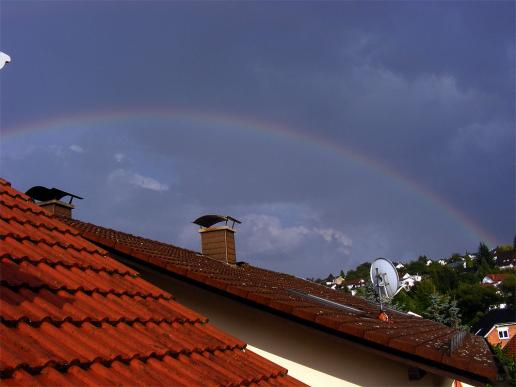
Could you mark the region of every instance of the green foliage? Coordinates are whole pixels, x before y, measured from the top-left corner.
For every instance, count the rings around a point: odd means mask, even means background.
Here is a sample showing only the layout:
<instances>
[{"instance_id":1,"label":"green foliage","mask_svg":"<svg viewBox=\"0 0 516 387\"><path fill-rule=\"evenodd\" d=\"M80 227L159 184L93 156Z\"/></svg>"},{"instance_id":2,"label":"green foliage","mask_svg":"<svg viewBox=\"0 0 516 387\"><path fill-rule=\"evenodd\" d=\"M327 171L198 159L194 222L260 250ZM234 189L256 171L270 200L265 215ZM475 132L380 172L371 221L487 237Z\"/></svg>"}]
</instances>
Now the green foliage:
<instances>
[{"instance_id":1,"label":"green foliage","mask_svg":"<svg viewBox=\"0 0 516 387\"><path fill-rule=\"evenodd\" d=\"M512 252L513 250L513 246L509 245L502 245L497 247L497 252Z\"/></svg>"},{"instance_id":2,"label":"green foliage","mask_svg":"<svg viewBox=\"0 0 516 387\"><path fill-rule=\"evenodd\" d=\"M493 347L493 351L499 363L503 369L507 371L508 382L510 386L516 386L516 357L512 356L498 344Z\"/></svg>"},{"instance_id":3,"label":"green foliage","mask_svg":"<svg viewBox=\"0 0 516 387\"><path fill-rule=\"evenodd\" d=\"M419 310L419 309L416 302L409 294L405 289L400 290L395 296L392 301L393 305L396 305L397 309L407 312L410 311L417 313L416 311Z\"/></svg>"},{"instance_id":4,"label":"green foliage","mask_svg":"<svg viewBox=\"0 0 516 387\"><path fill-rule=\"evenodd\" d=\"M460 254L454 253L448 260L449 263L459 262L462 261L462 256ZM466 252L466 256L468 255Z\"/></svg>"},{"instance_id":5,"label":"green foliage","mask_svg":"<svg viewBox=\"0 0 516 387\"><path fill-rule=\"evenodd\" d=\"M428 259L426 256L419 256L417 260L409 263L405 265L406 272L413 274L419 273L420 274L426 274L428 270L426 263Z\"/></svg>"},{"instance_id":6,"label":"green foliage","mask_svg":"<svg viewBox=\"0 0 516 387\"><path fill-rule=\"evenodd\" d=\"M460 283L457 289L453 293L455 297L458 301L458 305L462 312L463 322L468 325L472 324L476 321L487 311L488 311L490 306L498 304L503 301L502 297L496 294L496 289L492 287L488 287L477 284L470 284Z\"/></svg>"},{"instance_id":7,"label":"green foliage","mask_svg":"<svg viewBox=\"0 0 516 387\"><path fill-rule=\"evenodd\" d=\"M448 296L444 296L437 293L430 294L430 304L428 308L424 311L423 316L430 319L444 324L457 329L460 325L461 321L460 311L455 300L450 301L450 299Z\"/></svg>"},{"instance_id":8,"label":"green foliage","mask_svg":"<svg viewBox=\"0 0 516 387\"><path fill-rule=\"evenodd\" d=\"M380 301L378 294L375 291L373 283L367 282L366 286L361 289L364 289L363 295L364 293L364 298L370 301L375 303L379 303Z\"/></svg>"},{"instance_id":9,"label":"green foliage","mask_svg":"<svg viewBox=\"0 0 516 387\"><path fill-rule=\"evenodd\" d=\"M458 303L456 300L452 300L449 304L450 305L448 310L446 319L445 324L453 328L458 328L460 327L462 322L461 317L460 308L458 307Z\"/></svg>"},{"instance_id":10,"label":"green foliage","mask_svg":"<svg viewBox=\"0 0 516 387\"><path fill-rule=\"evenodd\" d=\"M504 280L500 286L500 290L502 291L504 300L508 307L511 307L513 310L515 305L516 289L516 275L512 274L508 277L508 278Z\"/></svg>"},{"instance_id":11,"label":"green foliage","mask_svg":"<svg viewBox=\"0 0 516 387\"><path fill-rule=\"evenodd\" d=\"M473 271L467 271L459 274L458 282L460 283L473 284L477 284L481 282L482 278L480 275Z\"/></svg>"},{"instance_id":12,"label":"green foliage","mask_svg":"<svg viewBox=\"0 0 516 387\"><path fill-rule=\"evenodd\" d=\"M484 275L490 272L494 265L494 258L486 244L485 245L482 241L479 246L477 258L474 267Z\"/></svg>"},{"instance_id":13,"label":"green foliage","mask_svg":"<svg viewBox=\"0 0 516 387\"><path fill-rule=\"evenodd\" d=\"M414 312L420 314L421 314L430 306L431 298L432 294L436 293L436 288L434 283L432 279L428 278L417 283L411 290L412 297L414 298L417 308Z\"/></svg>"},{"instance_id":14,"label":"green foliage","mask_svg":"<svg viewBox=\"0 0 516 387\"><path fill-rule=\"evenodd\" d=\"M429 269L429 275L433 282L437 286L437 291L444 294L449 292L458 286L459 278L457 271L453 269L446 266L442 266L438 264L434 265L431 265Z\"/></svg>"},{"instance_id":15,"label":"green foliage","mask_svg":"<svg viewBox=\"0 0 516 387\"><path fill-rule=\"evenodd\" d=\"M425 311L424 310L423 316L427 318L437 322L444 323L446 310L449 307L443 297L436 293L432 293L429 298L429 305Z\"/></svg>"},{"instance_id":16,"label":"green foliage","mask_svg":"<svg viewBox=\"0 0 516 387\"><path fill-rule=\"evenodd\" d=\"M414 261L406 263L404 269L400 270L401 274L406 273L422 275L423 280L417 283L409 290L402 289L392 300L390 304L401 310L413 312L454 327L470 325L478 320L493 306L501 303L505 303L514 308L514 302L516 295L516 275L512 275L502 283L498 290L503 294L497 294L497 288L480 285L485 275L491 273L499 273L500 269L494 266L494 257L486 244L480 242L476 258L470 258L467 251L464 256L454 254L446 260L448 265L441 265L435 262L427 266L428 258L424 255L420 256ZM369 278L370 263L366 262L347 272L346 279ZM366 287L358 290L358 296L374 300L374 292ZM508 246L499 246L496 251L505 251L512 248Z\"/></svg>"},{"instance_id":17,"label":"green foliage","mask_svg":"<svg viewBox=\"0 0 516 387\"><path fill-rule=\"evenodd\" d=\"M355 270L351 270L347 272L346 277L347 280L352 279L368 279L371 265L371 263L367 262L360 264Z\"/></svg>"}]
</instances>

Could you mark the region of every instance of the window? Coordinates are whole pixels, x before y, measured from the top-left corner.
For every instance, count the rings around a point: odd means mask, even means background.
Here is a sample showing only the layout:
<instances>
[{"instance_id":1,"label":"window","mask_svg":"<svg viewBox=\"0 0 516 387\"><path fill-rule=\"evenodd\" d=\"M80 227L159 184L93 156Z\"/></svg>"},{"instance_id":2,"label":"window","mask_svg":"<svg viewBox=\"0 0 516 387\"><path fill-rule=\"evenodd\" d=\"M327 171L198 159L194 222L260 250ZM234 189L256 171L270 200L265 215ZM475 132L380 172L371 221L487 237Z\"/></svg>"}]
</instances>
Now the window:
<instances>
[{"instance_id":1,"label":"window","mask_svg":"<svg viewBox=\"0 0 516 387\"><path fill-rule=\"evenodd\" d=\"M503 327L501 328L497 328L498 334L499 339L509 339L509 334L508 327Z\"/></svg>"}]
</instances>

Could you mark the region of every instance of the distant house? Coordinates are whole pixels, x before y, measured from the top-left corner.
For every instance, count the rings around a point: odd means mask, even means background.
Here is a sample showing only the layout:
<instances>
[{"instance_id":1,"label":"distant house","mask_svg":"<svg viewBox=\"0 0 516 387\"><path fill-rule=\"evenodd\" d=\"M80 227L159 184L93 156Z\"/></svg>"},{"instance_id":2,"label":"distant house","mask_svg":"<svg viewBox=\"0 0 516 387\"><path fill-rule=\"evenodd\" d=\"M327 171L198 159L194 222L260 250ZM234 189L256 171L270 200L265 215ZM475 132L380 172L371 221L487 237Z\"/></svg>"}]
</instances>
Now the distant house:
<instances>
[{"instance_id":1,"label":"distant house","mask_svg":"<svg viewBox=\"0 0 516 387\"><path fill-rule=\"evenodd\" d=\"M400 281L400 285L406 289L404 290L408 290L413 287L416 283L417 282L421 282L422 278L419 274L413 275L406 273L402 278Z\"/></svg>"},{"instance_id":2,"label":"distant house","mask_svg":"<svg viewBox=\"0 0 516 387\"><path fill-rule=\"evenodd\" d=\"M356 295L357 290L366 286L366 281L363 279L350 279L344 281L344 285L347 289L353 296Z\"/></svg>"},{"instance_id":3,"label":"distant house","mask_svg":"<svg viewBox=\"0 0 516 387\"><path fill-rule=\"evenodd\" d=\"M426 262L426 266L430 266L433 262L432 260L428 259Z\"/></svg>"},{"instance_id":4,"label":"distant house","mask_svg":"<svg viewBox=\"0 0 516 387\"><path fill-rule=\"evenodd\" d=\"M507 274L501 273L498 273L494 274L487 274L482 280L482 285L486 285L495 287L497 288L503 281L509 277L509 275Z\"/></svg>"},{"instance_id":5,"label":"distant house","mask_svg":"<svg viewBox=\"0 0 516 387\"><path fill-rule=\"evenodd\" d=\"M461 260L453 261L455 262L448 263L448 266L451 268L462 268L466 269L467 265L467 264L463 257Z\"/></svg>"},{"instance_id":6,"label":"distant house","mask_svg":"<svg viewBox=\"0 0 516 387\"><path fill-rule=\"evenodd\" d=\"M447 265L447 261L443 259L440 259L438 262L439 264L443 266Z\"/></svg>"},{"instance_id":7,"label":"distant house","mask_svg":"<svg viewBox=\"0 0 516 387\"><path fill-rule=\"evenodd\" d=\"M515 311L510 309L495 309L488 312L485 316L472 326L471 332L486 339L490 344L494 346L498 344L503 348L516 336L516 318Z\"/></svg>"},{"instance_id":8,"label":"distant house","mask_svg":"<svg viewBox=\"0 0 516 387\"><path fill-rule=\"evenodd\" d=\"M357 385L419 386L428 385L451 386L454 379L474 385L493 384L497 376L497 368L492 355L484 339L438 323L389 309L381 313L378 305L342 292L338 292L294 276L257 267L237 260L234 227L199 220L209 218L222 218L229 222L230 217L206 216L198 219L202 251L192 251L167 243L155 241L72 218L70 210L66 216L52 216L57 222L64 222L82 237L108 252L110 257L131 267L140 276L153 285L153 289L173 294L177 302L209 318L211 324L239 338L237 348L245 347L249 354L255 353L280 365L280 371L268 361L264 360L251 369L256 372L272 368L273 375L267 379L256 379L250 369L248 384L280 384L289 375L307 384L318 386ZM218 371L230 376L234 367L246 368L236 359L219 363ZM206 354L206 358L216 360L224 341L209 338L213 343L213 356ZM192 364L202 367L207 360L196 352ZM367 280L359 279L354 283L344 281L345 286L364 287ZM168 319L163 323L177 325L182 323L182 318ZM196 345L193 338L177 344L180 350L183 345ZM126 340L124 347L139 346ZM84 309L99 308L90 303ZM137 316L146 316L142 309ZM69 331L77 329L70 323ZM145 342L145 331L140 336ZM105 285L116 286L114 281ZM78 260L82 250L77 250ZM104 352L111 353L110 346ZM212 327L211 334L218 332ZM228 345L227 352L234 348ZM115 313L110 309L104 313Z\"/></svg>"},{"instance_id":9,"label":"distant house","mask_svg":"<svg viewBox=\"0 0 516 387\"><path fill-rule=\"evenodd\" d=\"M400 262L396 263L394 263L396 268L397 269L399 270L404 268L405 266Z\"/></svg>"},{"instance_id":10,"label":"distant house","mask_svg":"<svg viewBox=\"0 0 516 387\"><path fill-rule=\"evenodd\" d=\"M494 259L495 263L496 266L501 269L516 269L516 251L503 251L499 252L496 252Z\"/></svg>"},{"instance_id":11,"label":"distant house","mask_svg":"<svg viewBox=\"0 0 516 387\"><path fill-rule=\"evenodd\" d=\"M336 277L333 281L333 284L335 285L342 286L345 281L345 279L341 276Z\"/></svg>"}]
</instances>

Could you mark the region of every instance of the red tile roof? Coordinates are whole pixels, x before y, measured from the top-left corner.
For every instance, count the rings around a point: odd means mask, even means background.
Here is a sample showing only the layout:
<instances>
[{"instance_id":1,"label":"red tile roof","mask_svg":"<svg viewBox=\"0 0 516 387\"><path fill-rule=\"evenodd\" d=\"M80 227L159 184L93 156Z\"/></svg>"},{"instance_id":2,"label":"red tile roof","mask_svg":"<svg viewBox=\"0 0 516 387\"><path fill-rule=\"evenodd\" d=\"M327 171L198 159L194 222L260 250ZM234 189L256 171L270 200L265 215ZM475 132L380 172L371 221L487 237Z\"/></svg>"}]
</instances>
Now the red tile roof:
<instances>
[{"instance_id":1,"label":"red tile roof","mask_svg":"<svg viewBox=\"0 0 516 387\"><path fill-rule=\"evenodd\" d=\"M503 281L511 276L508 274L500 273L496 273L494 274L486 274L485 278L486 277L490 278L492 281L497 282Z\"/></svg>"},{"instance_id":2,"label":"red tile roof","mask_svg":"<svg viewBox=\"0 0 516 387\"><path fill-rule=\"evenodd\" d=\"M211 326L204 317L175 302L170 294L143 280L137 272L111 258L106 251L83 239L78 232L32 203L28 197L11 188L8 183L0 179L0 378L2 385L205 385L235 385L255 383L262 385L298 385L298 381L286 375L286 370L245 349L245 343Z\"/></svg>"},{"instance_id":3,"label":"red tile roof","mask_svg":"<svg viewBox=\"0 0 516 387\"><path fill-rule=\"evenodd\" d=\"M450 367L457 372L482 380L495 378L497 372L491 351L483 338L468 334L462 346L450 356L449 352L450 340L457 331L442 324L401 313L390 312L390 323L383 323L376 318L379 312L378 307L360 298L336 291L293 276L254 267L248 264L231 265L215 260L192 251L73 219L67 219L67 223L80 231L85 238L102 245L115 252L125 254L127 258L147 263L238 298L243 301L277 312L287 317L327 330L345 337L351 337L386 352L409 355L421 362L425 362L445 368ZM362 315L344 311L303 296L299 293L314 295L361 310Z\"/></svg>"}]
</instances>

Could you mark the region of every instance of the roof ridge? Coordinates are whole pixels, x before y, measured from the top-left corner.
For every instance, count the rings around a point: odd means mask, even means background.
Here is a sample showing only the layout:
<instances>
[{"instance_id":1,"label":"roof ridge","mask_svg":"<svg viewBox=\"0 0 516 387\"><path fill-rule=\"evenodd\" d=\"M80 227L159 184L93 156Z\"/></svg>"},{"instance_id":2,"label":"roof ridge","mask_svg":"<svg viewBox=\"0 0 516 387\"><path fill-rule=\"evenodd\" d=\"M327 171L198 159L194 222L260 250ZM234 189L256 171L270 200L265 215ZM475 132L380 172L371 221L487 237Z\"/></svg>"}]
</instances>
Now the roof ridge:
<instances>
[{"instance_id":1,"label":"roof ridge","mask_svg":"<svg viewBox=\"0 0 516 387\"><path fill-rule=\"evenodd\" d=\"M186 251L198 255L204 256L200 252L182 247L169 243L160 241L153 239L132 234L124 231L120 231L115 229L97 225L93 223L71 218L66 218L61 216L57 216L58 219L62 221L64 220L66 224L70 225L71 224L74 228L73 224L76 222L82 223L84 225L90 226L93 228L104 229L104 230L118 234L122 234L133 238L158 244L158 245L176 248L180 250ZM99 234L94 232L89 232L93 234ZM80 231L79 234L83 234Z\"/></svg>"},{"instance_id":2,"label":"roof ridge","mask_svg":"<svg viewBox=\"0 0 516 387\"><path fill-rule=\"evenodd\" d=\"M13 198L20 198L24 199L28 201L32 201L32 200L29 196L24 193L23 193L20 191L15 190L12 188L10 183L6 183L8 184L0 184L5 187L9 187L11 189L2 189L1 192L4 193ZM14 192L14 193L12 192L13 190Z\"/></svg>"},{"instance_id":3,"label":"roof ridge","mask_svg":"<svg viewBox=\"0 0 516 387\"><path fill-rule=\"evenodd\" d=\"M109 274L118 274L122 276L130 276L134 278L141 276L137 273L135 274L129 269L125 271L122 271L117 268L111 268L104 266L96 266L88 265L77 263L73 263L73 264L61 261L53 261L43 257L38 260L32 259L26 255L18 257L14 257L9 253L5 253L0 255L0 259L8 259L16 263L21 263L26 262L33 265L38 265L43 263L53 268L57 266L61 266L68 269L72 268L76 268L82 271L90 270L96 272L96 273L105 272Z\"/></svg>"},{"instance_id":4,"label":"roof ridge","mask_svg":"<svg viewBox=\"0 0 516 387\"><path fill-rule=\"evenodd\" d=\"M9 284L6 280L2 279L0 281L0 285L12 290L16 290L21 288L25 288L36 292L42 289L45 289L53 293L57 293L59 291L66 291L68 294L73 295L79 292L82 292L88 295L97 294L105 295L126 296L133 298L136 297L159 299L170 300L174 300L173 296L162 293L159 294L143 293L139 291L119 291L112 289L108 291L97 288L93 289L86 289L82 286L74 289L67 288L65 285L58 287L51 287L47 282L37 286L33 286L25 282L15 285Z\"/></svg>"},{"instance_id":5,"label":"roof ridge","mask_svg":"<svg viewBox=\"0 0 516 387\"><path fill-rule=\"evenodd\" d=\"M2 178L0 178L0 185L3 186L11 187L11 183L8 181Z\"/></svg>"},{"instance_id":6,"label":"roof ridge","mask_svg":"<svg viewBox=\"0 0 516 387\"><path fill-rule=\"evenodd\" d=\"M16 371L21 370L27 371L30 375L37 375L44 369L48 367L54 368L60 372L65 372L71 367L75 365L85 369L89 368L97 362L108 367L114 362L119 361L127 364L136 359L145 362L152 358L162 360L165 356L169 356L176 358L181 355L189 357L194 354L213 353L216 351L224 352L228 351L243 350L246 348L238 344L231 345L228 344L224 345L219 345L212 347L200 348L196 348L192 350L184 349L178 351L174 351L170 349L160 353L154 351L147 355L137 354L125 357L120 354L109 359L103 358L99 356L89 361L83 361L76 359L69 361L59 362L54 360L50 360L36 366L32 366L27 363L21 363L16 366L0 370L0 378L5 379L11 377Z\"/></svg>"}]
</instances>

